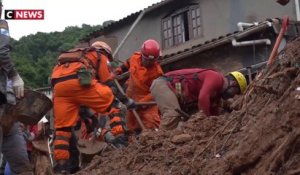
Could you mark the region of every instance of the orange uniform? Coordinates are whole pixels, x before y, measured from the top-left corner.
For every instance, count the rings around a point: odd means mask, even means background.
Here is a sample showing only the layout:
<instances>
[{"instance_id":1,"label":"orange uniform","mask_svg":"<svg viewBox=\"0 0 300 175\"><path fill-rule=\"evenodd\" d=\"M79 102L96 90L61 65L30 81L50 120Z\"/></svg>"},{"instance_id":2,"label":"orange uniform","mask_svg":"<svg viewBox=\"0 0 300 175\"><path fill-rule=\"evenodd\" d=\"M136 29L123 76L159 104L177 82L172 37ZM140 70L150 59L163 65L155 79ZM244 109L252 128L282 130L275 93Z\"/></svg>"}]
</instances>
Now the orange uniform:
<instances>
[{"instance_id":1,"label":"orange uniform","mask_svg":"<svg viewBox=\"0 0 300 175\"><path fill-rule=\"evenodd\" d=\"M126 61L121 67L117 69L118 74L119 73L129 70L130 74L128 82L128 86L126 91L127 97L131 98L137 102L142 102L153 101L152 95L149 90L153 80L164 74L161 67L157 62L152 66L148 68L142 66L142 56L140 52L135 52L133 56ZM136 109L146 129L154 129L159 127L160 122L160 118L157 105L153 106L150 106L144 109ZM128 131L132 131L139 128L139 126L134 116L130 110L126 115Z\"/></svg>"},{"instance_id":2,"label":"orange uniform","mask_svg":"<svg viewBox=\"0 0 300 175\"><path fill-rule=\"evenodd\" d=\"M109 113L111 116L111 122L119 122L122 120L118 116L121 109L114 108L113 103L115 98L110 88L102 83L111 80L111 74L108 65L108 58L102 51L95 49L73 49L66 53L61 54L58 60L58 64L54 67L52 75L53 97L55 122L56 136L54 143L54 156L56 160L65 160L69 159L69 151L68 151L71 134L71 128L75 126L79 118L79 110L81 105L89 107L98 113ZM92 75L90 85L86 86L82 86L78 72L79 69L85 69L90 71ZM119 126L114 128L114 134L119 134L124 131Z\"/></svg>"}]
</instances>

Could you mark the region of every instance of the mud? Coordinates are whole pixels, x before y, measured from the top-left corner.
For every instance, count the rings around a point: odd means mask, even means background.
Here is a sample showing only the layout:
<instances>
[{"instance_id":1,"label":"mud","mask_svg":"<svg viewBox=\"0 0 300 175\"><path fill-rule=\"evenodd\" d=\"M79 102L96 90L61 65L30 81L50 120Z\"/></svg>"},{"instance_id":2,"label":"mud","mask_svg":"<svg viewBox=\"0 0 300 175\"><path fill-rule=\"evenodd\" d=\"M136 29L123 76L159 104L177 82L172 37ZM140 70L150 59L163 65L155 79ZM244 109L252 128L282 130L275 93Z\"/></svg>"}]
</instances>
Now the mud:
<instances>
[{"instance_id":1,"label":"mud","mask_svg":"<svg viewBox=\"0 0 300 175\"><path fill-rule=\"evenodd\" d=\"M194 114L191 119L181 125L180 129L172 131L156 131L144 133L139 137L136 143L133 143L123 150L116 150L109 147L99 155L95 156L90 163L77 173L78 175L107 174L143 174L147 175L154 174L191 174L218 175L222 174L243 175L263 174L290 175L300 174L300 99L299 101L300 92L296 90L300 85L300 37L288 44L279 61L264 69L249 86L244 96L238 97L232 105L235 111L220 116L206 117L201 113Z\"/></svg>"},{"instance_id":2,"label":"mud","mask_svg":"<svg viewBox=\"0 0 300 175\"><path fill-rule=\"evenodd\" d=\"M34 174L39 175L50 175L54 174L52 169L51 162L49 158L47 144L46 146L47 141L45 140L41 140L34 144L34 148L32 152L32 163L34 167Z\"/></svg>"}]
</instances>

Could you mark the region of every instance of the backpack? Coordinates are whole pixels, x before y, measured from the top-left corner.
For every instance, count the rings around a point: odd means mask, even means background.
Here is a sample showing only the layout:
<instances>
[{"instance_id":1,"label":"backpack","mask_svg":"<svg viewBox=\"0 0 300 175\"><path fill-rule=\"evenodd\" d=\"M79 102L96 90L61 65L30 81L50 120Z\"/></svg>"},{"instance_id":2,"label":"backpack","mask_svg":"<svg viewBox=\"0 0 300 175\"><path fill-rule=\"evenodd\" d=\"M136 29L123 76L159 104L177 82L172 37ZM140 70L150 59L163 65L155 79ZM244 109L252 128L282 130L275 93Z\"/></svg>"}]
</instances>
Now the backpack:
<instances>
[{"instance_id":1,"label":"backpack","mask_svg":"<svg viewBox=\"0 0 300 175\"><path fill-rule=\"evenodd\" d=\"M67 64L75 62L80 62L84 65L83 66L82 68L88 71L98 79L99 79L97 72L98 72L100 64L101 58L101 54L102 54L106 51L103 49L101 49L93 47L86 47L84 48L77 48L62 52L57 61L57 63L58 65ZM97 61L95 65L92 60L89 58L91 58L91 54L94 50L97 54Z\"/></svg>"},{"instance_id":2,"label":"backpack","mask_svg":"<svg viewBox=\"0 0 300 175\"><path fill-rule=\"evenodd\" d=\"M184 73L176 75L166 76L169 83L169 87L171 87L172 91L175 92L176 96L177 96L180 102L180 104L184 105L190 103L192 103L191 99L186 98L190 96L190 92L188 86L188 81L191 80L199 80L199 73L205 72L206 71L211 70L216 71L212 69L203 69L196 72L191 73L187 69L187 73Z\"/></svg>"}]
</instances>

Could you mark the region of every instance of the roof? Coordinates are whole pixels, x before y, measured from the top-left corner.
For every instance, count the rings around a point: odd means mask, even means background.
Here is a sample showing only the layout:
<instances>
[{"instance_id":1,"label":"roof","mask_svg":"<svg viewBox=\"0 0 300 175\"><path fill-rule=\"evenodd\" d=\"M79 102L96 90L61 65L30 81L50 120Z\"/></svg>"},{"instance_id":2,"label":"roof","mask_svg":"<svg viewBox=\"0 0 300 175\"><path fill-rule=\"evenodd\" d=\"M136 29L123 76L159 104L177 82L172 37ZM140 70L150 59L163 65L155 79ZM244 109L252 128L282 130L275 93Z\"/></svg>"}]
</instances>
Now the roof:
<instances>
[{"instance_id":1,"label":"roof","mask_svg":"<svg viewBox=\"0 0 300 175\"><path fill-rule=\"evenodd\" d=\"M233 39L239 40L247 37L254 34L259 33L263 31L268 29L272 29L271 22L271 20L266 20L250 27L242 31L237 31L232 33L226 34L228 35L217 37L219 38L212 39L201 44L196 44L189 48L168 54L162 56L159 61L162 66L188 57L195 54L199 54L200 53L217 47L226 44L231 43ZM128 72L123 74L121 74L123 75L117 78L121 80L125 78L129 75Z\"/></svg>"},{"instance_id":2,"label":"roof","mask_svg":"<svg viewBox=\"0 0 300 175\"><path fill-rule=\"evenodd\" d=\"M280 29L280 26L274 26L273 23L278 24L278 19L268 19L264 21L250 27L249 27L242 31L236 31L232 33L227 34L223 36L219 36L218 38L214 38L208 41L194 45L192 47L181 50L168 54L162 56L161 61L162 65L170 63L181 59L189 56L195 54L208 50L221 45L231 43L233 39L239 40L251 35L257 34L262 31L271 30L276 33L278 33ZM182 0L162 0L161 2L155 3L149 6L144 9L137 12L131 14L118 21L109 24L103 27L98 30L91 33L85 37L82 41L89 41L90 39L98 37L104 34L129 22L133 22L143 11L147 13L165 6L172 2L176 2L180 3ZM297 23L299 30L299 23Z\"/></svg>"},{"instance_id":3,"label":"roof","mask_svg":"<svg viewBox=\"0 0 300 175\"><path fill-rule=\"evenodd\" d=\"M195 54L199 54L199 53L225 44L232 43L232 40L240 40L249 36L256 34L263 33L261 32L270 30L274 32L274 33L278 33L280 29L280 27L281 19L268 19L265 21L261 22L256 25L251 26L242 31L236 31L232 33L227 34L224 36L220 36L217 38L212 39L203 43L197 44L192 46L192 47L177 51L170 54L163 55L160 61L162 66L182 59L190 56ZM298 22L292 21L294 22L290 22L290 30L292 25L299 30L300 28L300 23Z\"/></svg>"},{"instance_id":4,"label":"roof","mask_svg":"<svg viewBox=\"0 0 300 175\"><path fill-rule=\"evenodd\" d=\"M270 28L269 21L265 21L258 24L248 28L243 31L238 31L231 33L227 34L224 36L219 36L218 38L214 38L210 40L203 43L197 44L192 46L192 47L184 49L185 50L180 50L176 52L170 53L172 54L163 55L161 59L161 63L162 65L179 60L183 57L187 57L191 55L199 53L224 44L231 43L233 39L237 39L236 40L244 38L250 35L268 29L266 28Z\"/></svg>"},{"instance_id":5,"label":"roof","mask_svg":"<svg viewBox=\"0 0 300 175\"><path fill-rule=\"evenodd\" d=\"M155 3L147 7L146 8L137 12L132 13L129 15L117 21L111 23L105 26L103 26L98 30L94 31L90 33L81 40L84 41L88 41L93 38L103 35L108 31L114 28L116 28L122 25L135 20L144 9L146 13L157 9L163 7L163 6L168 4L173 1L181 1L179 0L162 0L161 2Z\"/></svg>"}]
</instances>

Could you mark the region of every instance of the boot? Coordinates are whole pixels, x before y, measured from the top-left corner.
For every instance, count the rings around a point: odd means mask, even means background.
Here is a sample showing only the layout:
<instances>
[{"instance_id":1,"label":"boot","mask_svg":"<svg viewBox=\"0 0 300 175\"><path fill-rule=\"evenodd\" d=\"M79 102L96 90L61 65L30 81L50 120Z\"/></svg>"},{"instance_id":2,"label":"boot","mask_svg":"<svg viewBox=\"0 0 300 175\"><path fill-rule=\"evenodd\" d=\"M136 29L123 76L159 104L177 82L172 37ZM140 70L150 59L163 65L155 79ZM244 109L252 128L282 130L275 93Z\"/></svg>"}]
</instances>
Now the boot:
<instances>
[{"instance_id":1,"label":"boot","mask_svg":"<svg viewBox=\"0 0 300 175\"><path fill-rule=\"evenodd\" d=\"M163 116L161 120L161 128L167 130L172 130L176 128L177 128L178 125L181 120L180 116Z\"/></svg>"},{"instance_id":2,"label":"boot","mask_svg":"<svg viewBox=\"0 0 300 175\"><path fill-rule=\"evenodd\" d=\"M65 164L61 164L57 163L54 167L54 173L58 175L66 175L71 173L68 171L68 167L66 163Z\"/></svg>"}]
</instances>

